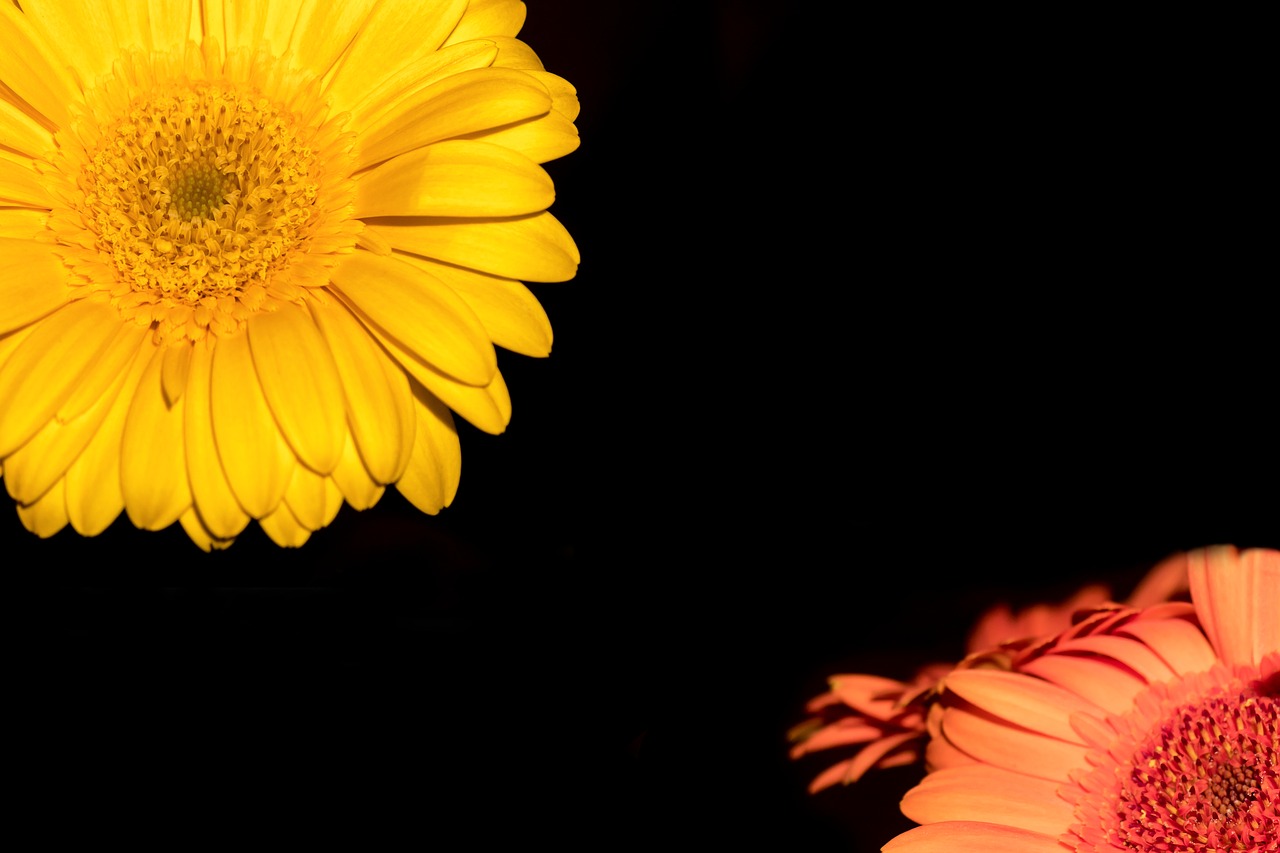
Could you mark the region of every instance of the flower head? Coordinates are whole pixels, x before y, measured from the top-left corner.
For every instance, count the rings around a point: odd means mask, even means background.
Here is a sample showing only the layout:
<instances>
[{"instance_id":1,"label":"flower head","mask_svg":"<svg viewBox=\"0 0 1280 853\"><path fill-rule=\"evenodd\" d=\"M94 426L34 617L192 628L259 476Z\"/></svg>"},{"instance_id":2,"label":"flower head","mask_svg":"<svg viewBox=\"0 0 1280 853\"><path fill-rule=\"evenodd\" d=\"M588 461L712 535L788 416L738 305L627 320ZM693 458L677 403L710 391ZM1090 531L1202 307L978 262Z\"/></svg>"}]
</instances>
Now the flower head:
<instances>
[{"instance_id":1,"label":"flower head","mask_svg":"<svg viewBox=\"0 0 1280 853\"><path fill-rule=\"evenodd\" d=\"M993 851L1098 853L1119 850L1171 853L1214 850L1260 853L1280 851L1280 552L1220 546L1186 555L1192 603L1172 602L1142 608L1104 607L1080 616L1070 628L1018 652L1007 671L969 669L952 672L941 681L938 701L929 708L926 761L931 771L902 801L903 814L922 825L901 835L882 848L893 853Z\"/></svg>"},{"instance_id":2,"label":"flower head","mask_svg":"<svg viewBox=\"0 0 1280 853\"><path fill-rule=\"evenodd\" d=\"M506 429L512 404L497 364L494 345L535 357L549 354L552 334L545 313L523 282L563 281L575 275L579 254L571 237L550 213L554 188L542 164L577 148L575 91L517 38L527 11L519 0L184 3L25 0L0 4L0 473L27 529L46 537L69 525L84 536L97 535L123 512L138 528L161 529L177 521L202 548L226 547L254 519L279 545L300 545L346 504L367 509L393 484L418 508L432 514L451 503L459 482L460 452L453 412L489 434Z\"/></svg>"}]
</instances>

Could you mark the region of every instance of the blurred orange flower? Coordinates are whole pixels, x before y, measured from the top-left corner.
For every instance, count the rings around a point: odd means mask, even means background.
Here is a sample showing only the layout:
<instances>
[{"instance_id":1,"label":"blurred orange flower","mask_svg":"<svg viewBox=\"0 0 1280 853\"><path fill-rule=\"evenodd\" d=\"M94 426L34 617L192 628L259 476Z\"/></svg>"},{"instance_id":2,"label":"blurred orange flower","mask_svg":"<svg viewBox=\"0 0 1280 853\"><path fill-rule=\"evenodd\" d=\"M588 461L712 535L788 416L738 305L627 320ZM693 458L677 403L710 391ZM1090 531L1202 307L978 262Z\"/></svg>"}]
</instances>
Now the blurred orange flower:
<instances>
[{"instance_id":1,"label":"blurred orange flower","mask_svg":"<svg viewBox=\"0 0 1280 853\"><path fill-rule=\"evenodd\" d=\"M920 825L884 845L884 853L1045 853L1118 851L1275 853L1280 842L1280 551L1219 546L1189 553L1185 559L1191 601L1158 603L1142 608L1107 604L1077 615L1069 628L1011 653L1008 669L958 667L937 683L926 715L928 775L902 801L902 813Z\"/></svg>"},{"instance_id":2,"label":"blurred orange flower","mask_svg":"<svg viewBox=\"0 0 1280 853\"><path fill-rule=\"evenodd\" d=\"M1042 603L1016 613L1006 604L995 605L980 617L966 643L966 657L958 663L930 663L920 668L908 683L870 674L842 674L829 678L830 690L812 699L805 708L811 716L788 732L792 759L833 748L861 745L861 749L823 771L808 786L815 793L836 784L855 782L869 770L910 764L922 758L927 731L925 714L937 696L937 685L950 672L975 668L1011 669L1015 656L1038 638L1049 636L1070 626L1076 613L1107 605L1112 593L1106 585L1096 584L1079 589L1070 599L1059 604ZM1135 608L1179 597L1187 591L1187 554L1174 554L1154 566L1125 602Z\"/></svg>"}]
</instances>

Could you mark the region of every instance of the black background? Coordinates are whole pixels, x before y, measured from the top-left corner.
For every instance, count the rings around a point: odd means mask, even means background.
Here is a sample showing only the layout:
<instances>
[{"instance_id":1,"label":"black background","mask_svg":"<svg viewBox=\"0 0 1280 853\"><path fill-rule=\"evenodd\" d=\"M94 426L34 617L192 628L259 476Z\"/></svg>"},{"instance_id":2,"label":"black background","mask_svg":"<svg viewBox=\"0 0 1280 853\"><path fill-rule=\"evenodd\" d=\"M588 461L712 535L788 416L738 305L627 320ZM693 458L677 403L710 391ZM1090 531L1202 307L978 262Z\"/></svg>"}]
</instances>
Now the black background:
<instances>
[{"instance_id":1,"label":"black background","mask_svg":"<svg viewBox=\"0 0 1280 853\"><path fill-rule=\"evenodd\" d=\"M1085 580L1109 580L1119 592L1171 551L1221 542L1280 547L1272 263L1263 266L1257 115L1258 68L1246 21L834 16L825 6L758 2L534 0L522 38L580 91L582 148L548 167L559 190L553 210L578 240L584 260L575 281L534 286L556 329L554 353L544 361L499 353L515 402L509 431L493 438L462 424L463 479L453 507L422 517L391 490L374 510L343 512L299 551L282 551L253 529L225 553L201 554L179 529L140 534L123 519L100 537L35 539L8 513L0 537L18 627L15 741L33 754L28 797L58 826L164 834L179 843L222 833L285 843L342 839L365 850L395 841L470 850L523 841L577 850L729 848L873 850L907 826L895 808L914 771L892 771L813 798L803 788L827 761L789 762L784 735L831 672L870 671L903 678L924 661L959 657L967 627L990 603L1064 596Z\"/></svg>"}]
</instances>

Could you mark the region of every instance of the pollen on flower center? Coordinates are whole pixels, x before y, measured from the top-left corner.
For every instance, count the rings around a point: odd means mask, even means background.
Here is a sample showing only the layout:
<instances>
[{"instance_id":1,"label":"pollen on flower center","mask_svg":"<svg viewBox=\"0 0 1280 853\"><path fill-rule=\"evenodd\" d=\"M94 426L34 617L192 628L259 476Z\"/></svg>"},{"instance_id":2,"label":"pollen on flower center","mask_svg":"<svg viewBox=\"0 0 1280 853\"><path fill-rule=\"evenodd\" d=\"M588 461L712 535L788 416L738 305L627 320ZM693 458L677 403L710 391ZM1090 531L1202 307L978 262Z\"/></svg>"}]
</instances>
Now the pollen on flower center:
<instances>
[{"instance_id":1,"label":"pollen on flower center","mask_svg":"<svg viewBox=\"0 0 1280 853\"><path fill-rule=\"evenodd\" d=\"M1249 689L1243 694L1212 697L1180 709L1160 727L1132 758L1128 779L1121 781L1111 841L1121 848L1142 851L1202 851L1207 849L1248 853L1276 849L1262 845L1274 842L1280 829L1280 811L1276 775L1280 759L1280 712L1275 697Z\"/></svg>"},{"instance_id":2,"label":"pollen on flower center","mask_svg":"<svg viewBox=\"0 0 1280 853\"><path fill-rule=\"evenodd\" d=\"M1246 810L1249 804L1256 799L1259 791L1257 769L1255 765L1242 766L1225 763L1219 763L1209 781L1207 793L1211 805L1222 815L1233 818L1239 811Z\"/></svg>"},{"instance_id":3,"label":"pollen on flower center","mask_svg":"<svg viewBox=\"0 0 1280 853\"><path fill-rule=\"evenodd\" d=\"M214 158L207 154L189 162L180 163L171 170L167 187L170 197L170 203L180 219L191 220L196 218L211 219L225 201L227 192L233 182L218 167Z\"/></svg>"},{"instance_id":4,"label":"pollen on flower center","mask_svg":"<svg viewBox=\"0 0 1280 853\"><path fill-rule=\"evenodd\" d=\"M252 286L266 284L274 268L305 240L318 188L312 173L315 153L298 142L288 117L259 94L209 85L182 87L136 100L105 134L84 171L85 213L99 239L99 250L111 257L120 279L133 291L195 305L205 300L248 295Z\"/></svg>"},{"instance_id":5,"label":"pollen on flower center","mask_svg":"<svg viewBox=\"0 0 1280 853\"><path fill-rule=\"evenodd\" d=\"M302 298L306 288L324 286L337 254L352 251L360 224L349 216L353 186L350 161L352 135L344 130L345 114L330 119L315 79L262 53L235 52L219 63L191 47L186 54L132 55L87 93L81 120L58 137L60 150L48 179L54 196L66 204L54 209L50 222L64 259L76 274L71 284L85 295L104 292L125 317L153 327L157 342L200 339L208 334L235 334L253 313Z\"/></svg>"}]
</instances>

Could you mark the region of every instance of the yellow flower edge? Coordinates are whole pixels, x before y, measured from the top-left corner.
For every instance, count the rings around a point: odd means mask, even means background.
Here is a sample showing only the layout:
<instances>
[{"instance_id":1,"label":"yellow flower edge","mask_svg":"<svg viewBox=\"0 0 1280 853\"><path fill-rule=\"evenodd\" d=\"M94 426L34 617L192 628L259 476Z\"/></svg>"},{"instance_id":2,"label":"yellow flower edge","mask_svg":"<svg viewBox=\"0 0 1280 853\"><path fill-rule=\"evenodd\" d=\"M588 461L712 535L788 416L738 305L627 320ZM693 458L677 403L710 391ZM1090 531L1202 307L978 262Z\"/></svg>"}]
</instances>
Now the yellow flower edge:
<instances>
[{"instance_id":1,"label":"yellow flower edge","mask_svg":"<svg viewBox=\"0 0 1280 853\"><path fill-rule=\"evenodd\" d=\"M462 468L455 413L486 433L501 433L511 418L511 398L497 364L495 346L532 357L548 356L553 339L549 319L526 284L573 278L581 257L571 236L551 212L554 184L541 165L578 148L576 91L516 38L525 21L526 5L515 0L349 0L335 3L25 0L0 10L0 250L0 475L26 529L43 538L66 528L95 537L124 513L136 527L155 531L178 523L203 550L226 548L254 520L280 546L297 547L333 519L343 504L369 509L392 484L419 510L433 515L454 501Z\"/></svg>"}]
</instances>

